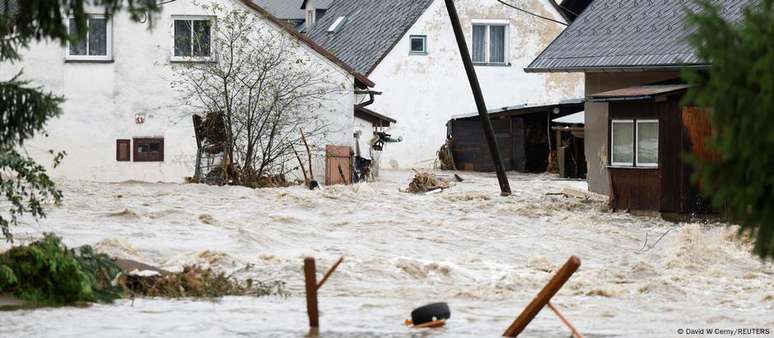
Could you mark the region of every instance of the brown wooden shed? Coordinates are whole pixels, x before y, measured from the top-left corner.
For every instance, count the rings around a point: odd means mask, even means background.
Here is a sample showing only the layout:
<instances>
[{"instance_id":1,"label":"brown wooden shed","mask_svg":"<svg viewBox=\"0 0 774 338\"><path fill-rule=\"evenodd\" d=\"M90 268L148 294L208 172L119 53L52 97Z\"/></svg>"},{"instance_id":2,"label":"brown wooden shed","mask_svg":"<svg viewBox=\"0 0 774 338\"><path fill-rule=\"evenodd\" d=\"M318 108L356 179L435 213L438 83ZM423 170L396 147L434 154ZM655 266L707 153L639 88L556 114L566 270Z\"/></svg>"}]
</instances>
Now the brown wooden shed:
<instances>
[{"instance_id":1,"label":"brown wooden shed","mask_svg":"<svg viewBox=\"0 0 774 338\"><path fill-rule=\"evenodd\" d=\"M620 209L684 214L710 211L708 204L699 196L698 189L691 182L692 169L685 156L704 149L703 140L712 133L706 113L697 108L683 105L682 101L688 86L683 84L668 84L631 87L595 94L587 98L591 102L607 102L609 110L608 172L611 185L611 201L615 208Z\"/></svg>"},{"instance_id":2,"label":"brown wooden shed","mask_svg":"<svg viewBox=\"0 0 774 338\"><path fill-rule=\"evenodd\" d=\"M549 153L556 148L550 132L552 119L576 113L582 111L584 107L583 100L576 100L571 102L551 105L509 107L490 112L490 117L503 161L506 170L525 172L545 172L548 165ZM479 116L475 113L450 120L447 124L447 135L450 140L452 156L457 170L490 172L495 170L484 134Z\"/></svg>"}]
</instances>

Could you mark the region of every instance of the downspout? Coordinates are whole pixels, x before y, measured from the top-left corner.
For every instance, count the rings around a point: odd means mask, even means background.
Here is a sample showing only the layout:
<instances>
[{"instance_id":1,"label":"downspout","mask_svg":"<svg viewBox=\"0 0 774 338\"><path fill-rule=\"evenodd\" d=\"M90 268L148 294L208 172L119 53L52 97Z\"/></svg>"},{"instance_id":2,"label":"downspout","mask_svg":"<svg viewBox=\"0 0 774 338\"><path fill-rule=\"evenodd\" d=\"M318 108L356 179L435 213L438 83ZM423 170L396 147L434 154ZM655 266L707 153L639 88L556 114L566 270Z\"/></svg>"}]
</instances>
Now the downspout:
<instances>
[{"instance_id":1,"label":"downspout","mask_svg":"<svg viewBox=\"0 0 774 338\"><path fill-rule=\"evenodd\" d=\"M370 105L374 103L375 101L375 95L381 95L382 93L383 92L379 92L370 90L356 90L354 93L358 95L361 94L368 94L370 98L366 101L355 105L355 108L362 108Z\"/></svg>"}]
</instances>

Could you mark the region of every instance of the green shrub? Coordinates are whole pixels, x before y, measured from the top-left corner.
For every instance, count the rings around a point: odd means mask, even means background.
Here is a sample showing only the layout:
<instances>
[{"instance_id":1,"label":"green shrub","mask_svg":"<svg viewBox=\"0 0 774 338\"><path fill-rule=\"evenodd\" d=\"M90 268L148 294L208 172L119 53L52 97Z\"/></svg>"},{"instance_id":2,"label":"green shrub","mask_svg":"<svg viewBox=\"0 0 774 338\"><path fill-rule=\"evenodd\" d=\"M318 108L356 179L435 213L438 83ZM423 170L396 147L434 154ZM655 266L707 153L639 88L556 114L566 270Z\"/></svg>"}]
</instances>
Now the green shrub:
<instances>
[{"instance_id":1,"label":"green shrub","mask_svg":"<svg viewBox=\"0 0 774 338\"><path fill-rule=\"evenodd\" d=\"M121 270L105 255L95 255L90 247L81 248L81 257L72 250L68 250L61 242L60 238L52 234L46 234L44 238L27 246L14 247L0 257L0 291L12 294L20 299L44 305L62 305L82 302L107 301L120 297L120 292L111 286L109 281Z\"/></svg>"}]
</instances>

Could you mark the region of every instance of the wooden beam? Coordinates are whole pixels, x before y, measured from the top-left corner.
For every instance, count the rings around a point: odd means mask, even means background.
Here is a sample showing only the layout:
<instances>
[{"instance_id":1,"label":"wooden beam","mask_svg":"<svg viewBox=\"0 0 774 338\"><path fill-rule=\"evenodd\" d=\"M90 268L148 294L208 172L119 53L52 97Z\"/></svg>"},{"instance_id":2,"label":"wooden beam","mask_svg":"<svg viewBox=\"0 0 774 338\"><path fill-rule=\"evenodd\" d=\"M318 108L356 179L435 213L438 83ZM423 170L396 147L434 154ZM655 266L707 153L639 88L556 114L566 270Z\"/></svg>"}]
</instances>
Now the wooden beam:
<instances>
[{"instance_id":1,"label":"wooden beam","mask_svg":"<svg viewBox=\"0 0 774 338\"><path fill-rule=\"evenodd\" d=\"M311 257L304 258L304 268L306 292L307 310L309 318L309 326L312 328L319 328L319 317L317 293L316 270L315 259Z\"/></svg>"},{"instance_id":2,"label":"wooden beam","mask_svg":"<svg viewBox=\"0 0 774 338\"><path fill-rule=\"evenodd\" d=\"M345 257L341 257L326 273L322 279L317 285L317 289L319 290L332 274L343 261Z\"/></svg>"},{"instance_id":3,"label":"wooden beam","mask_svg":"<svg viewBox=\"0 0 774 338\"><path fill-rule=\"evenodd\" d=\"M547 305L557 316L570 330L571 331L574 338L584 338L584 337L578 330L553 304L549 302Z\"/></svg>"},{"instance_id":4,"label":"wooden beam","mask_svg":"<svg viewBox=\"0 0 774 338\"><path fill-rule=\"evenodd\" d=\"M503 337L514 337L518 336L544 307L548 304L551 299L578 269L581 264L581 260L576 256L571 256L564 265L552 278L533 300L516 319L504 333Z\"/></svg>"}]
</instances>

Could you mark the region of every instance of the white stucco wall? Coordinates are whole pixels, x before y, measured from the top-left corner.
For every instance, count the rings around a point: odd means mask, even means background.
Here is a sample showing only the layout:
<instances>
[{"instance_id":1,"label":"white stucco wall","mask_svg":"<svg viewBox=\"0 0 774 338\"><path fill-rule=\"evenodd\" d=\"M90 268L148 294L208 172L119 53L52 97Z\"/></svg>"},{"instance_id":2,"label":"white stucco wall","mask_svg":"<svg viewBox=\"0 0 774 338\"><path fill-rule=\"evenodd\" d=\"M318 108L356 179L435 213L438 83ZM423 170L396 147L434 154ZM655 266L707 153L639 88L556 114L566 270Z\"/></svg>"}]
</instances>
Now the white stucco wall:
<instances>
[{"instance_id":1,"label":"white stucco wall","mask_svg":"<svg viewBox=\"0 0 774 338\"><path fill-rule=\"evenodd\" d=\"M127 180L180 182L194 173L196 146L190 108L181 105L180 94L169 85L174 73L170 66L173 43L173 15L205 15L209 14L190 0L183 0L163 5L163 12L156 16L153 30L148 30L148 25L132 22L124 12L112 17L113 63L65 63L65 47L57 43L39 43L22 52L23 62L16 64L0 64L0 76L7 79L20 69L24 70L24 78L65 97L62 116L49 122L46 127L49 137L38 136L25 144L24 150L43 163L50 163L49 149L68 152L61 166L50 171L53 177L62 177L100 181L122 181ZM319 110L331 126L325 144L350 145L352 141L354 95L351 90L355 81L352 76L302 43L298 48L312 56L314 63L309 67L330 67L337 78L331 80L345 85L346 90L330 96ZM165 162L116 162L116 139L131 139L137 137L165 137ZM145 116L144 124L135 124L135 117L138 113ZM246 8L238 2L214 1L221 4L230 4ZM272 29L280 29L267 20L262 22ZM316 168L322 168L323 162L321 158L316 163ZM324 174L323 170L317 169L317 175ZM287 33L287 39L296 39Z\"/></svg>"},{"instance_id":2,"label":"white stucco wall","mask_svg":"<svg viewBox=\"0 0 774 338\"><path fill-rule=\"evenodd\" d=\"M476 112L476 108L443 0L436 0L369 76L383 93L370 108L394 118L399 122L390 131L395 136L403 136L404 142L387 145L382 156L382 166L406 168L432 166L436 158L436 152L445 141L446 133L446 123L452 116ZM536 18L504 6L494 0L463 0L455 1L469 47L471 46L473 20L489 19L509 21L509 51L507 57L511 65L506 67L496 66L477 66L476 71L489 109L528 103L554 103L564 99L583 97L583 74L527 74L522 70L563 30L564 26ZM516 2L519 6L557 20L563 20L547 0L523 0ZM428 55L409 55L409 40L411 35L427 35Z\"/></svg>"}]
</instances>

